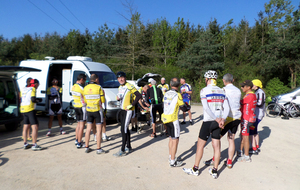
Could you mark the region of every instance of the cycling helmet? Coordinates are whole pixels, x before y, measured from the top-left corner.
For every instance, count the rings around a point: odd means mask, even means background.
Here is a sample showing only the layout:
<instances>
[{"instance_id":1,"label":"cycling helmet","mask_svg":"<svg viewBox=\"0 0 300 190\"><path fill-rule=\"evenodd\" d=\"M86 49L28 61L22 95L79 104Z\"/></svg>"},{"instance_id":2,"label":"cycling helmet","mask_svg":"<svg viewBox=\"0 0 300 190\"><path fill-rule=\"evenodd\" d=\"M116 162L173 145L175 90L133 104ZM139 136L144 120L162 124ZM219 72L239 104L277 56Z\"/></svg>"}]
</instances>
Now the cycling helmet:
<instances>
[{"instance_id":1,"label":"cycling helmet","mask_svg":"<svg viewBox=\"0 0 300 190\"><path fill-rule=\"evenodd\" d=\"M262 83L259 79L255 79L253 80L252 81L253 85L254 85L261 88L263 87L262 84Z\"/></svg>"},{"instance_id":2,"label":"cycling helmet","mask_svg":"<svg viewBox=\"0 0 300 190\"><path fill-rule=\"evenodd\" d=\"M213 79L217 79L218 75L216 71L212 70L208 70L204 75L205 78Z\"/></svg>"},{"instance_id":3,"label":"cycling helmet","mask_svg":"<svg viewBox=\"0 0 300 190\"><path fill-rule=\"evenodd\" d=\"M116 78L122 77L126 77L126 73L122 72L124 71L119 71L116 76L118 77Z\"/></svg>"}]
</instances>

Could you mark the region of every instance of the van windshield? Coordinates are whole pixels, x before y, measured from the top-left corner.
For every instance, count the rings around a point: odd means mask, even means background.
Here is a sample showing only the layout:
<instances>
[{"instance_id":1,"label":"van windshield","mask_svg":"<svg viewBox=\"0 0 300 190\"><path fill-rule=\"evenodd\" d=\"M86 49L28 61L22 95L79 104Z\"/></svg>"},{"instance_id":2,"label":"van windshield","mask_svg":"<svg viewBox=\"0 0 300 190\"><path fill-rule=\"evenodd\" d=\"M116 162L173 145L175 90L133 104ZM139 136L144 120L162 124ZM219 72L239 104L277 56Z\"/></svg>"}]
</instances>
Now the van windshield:
<instances>
[{"instance_id":1,"label":"van windshield","mask_svg":"<svg viewBox=\"0 0 300 190\"><path fill-rule=\"evenodd\" d=\"M104 88L118 88L120 85L117 79L115 74L112 72L97 72L91 71L90 74L97 74L99 78L100 85Z\"/></svg>"}]
</instances>

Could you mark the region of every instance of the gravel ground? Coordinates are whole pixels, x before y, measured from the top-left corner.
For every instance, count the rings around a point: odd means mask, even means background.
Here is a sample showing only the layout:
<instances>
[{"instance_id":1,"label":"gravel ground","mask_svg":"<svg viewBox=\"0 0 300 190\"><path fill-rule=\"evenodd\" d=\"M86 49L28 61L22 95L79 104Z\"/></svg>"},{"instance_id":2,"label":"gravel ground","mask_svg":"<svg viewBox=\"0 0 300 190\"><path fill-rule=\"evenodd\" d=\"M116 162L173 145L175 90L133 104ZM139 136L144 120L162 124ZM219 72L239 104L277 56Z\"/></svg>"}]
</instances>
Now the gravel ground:
<instances>
[{"instance_id":1,"label":"gravel ground","mask_svg":"<svg viewBox=\"0 0 300 190\"><path fill-rule=\"evenodd\" d=\"M227 156L228 143L226 137L221 140L222 148L218 179L213 179L208 173L208 168L202 162L211 158L213 153L210 138L207 144L200 165L200 176L189 176L182 171L182 167L192 167L194 163L198 134L202 123L202 107L193 105L192 110L194 125L184 124L181 128L181 133L177 156L181 157L184 162L184 166L176 168L170 168L168 164L168 137L158 135L157 139L149 137L152 131L146 124L141 134L132 133L131 138L134 151L126 156L117 158L112 155L120 149L121 144L120 125L111 122L107 127L107 134L112 137L111 141L103 142L101 147L109 152L103 155L97 155L95 150L87 154L81 149L77 149L74 145L76 124L63 126L69 134L59 135L58 121L54 122L52 131L54 135L46 138L47 126L47 117L43 116L38 117L40 124L39 129L38 144L47 149L40 151L22 150L23 143L21 137L22 129L20 128L13 132L8 132L0 125L0 189L119 189L248 189L300 189L300 174L298 170L300 166L298 159L300 155L299 149L300 145L299 119L284 120L280 118L271 118L265 117L259 125L260 140L262 152L258 155L252 155L252 163L233 163L233 169L226 168L223 164ZM96 143L91 135L91 148L96 149ZM240 141L239 135L235 136L236 146Z\"/></svg>"}]
</instances>

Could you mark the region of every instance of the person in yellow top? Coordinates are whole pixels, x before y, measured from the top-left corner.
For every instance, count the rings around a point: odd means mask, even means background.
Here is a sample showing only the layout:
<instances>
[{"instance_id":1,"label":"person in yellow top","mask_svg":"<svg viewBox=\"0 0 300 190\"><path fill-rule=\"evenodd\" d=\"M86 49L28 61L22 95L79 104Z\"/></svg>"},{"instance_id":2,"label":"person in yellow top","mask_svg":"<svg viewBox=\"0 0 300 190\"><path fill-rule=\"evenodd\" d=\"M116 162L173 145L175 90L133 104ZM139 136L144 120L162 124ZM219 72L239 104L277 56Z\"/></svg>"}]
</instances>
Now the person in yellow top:
<instances>
[{"instance_id":1,"label":"person in yellow top","mask_svg":"<svg viewBox=\"0 0 300 190\"><path fill-rule=\"evenodd\" d=\"M165 94L169 89L169 85L165 83L165 78L163 78L165 77L161 78L161 85L160 83L157 87L161 89L164 96Z\"/></svg>"},{"instance_id":2,"label":"person in yellow top","mask_svg":"<svg viewBox=\"0 0 300 190\"><path fill-rule=\"evenodd\" d=\"M131 120L133 113L134 107L138 102L142 96L141 95L136 89L134 86L129 83L126 82L126 74L121 71L117 73L117 77L119 84L120 82L119 91L117 96L117 100L120 101L120 106L121 110L119 114L120 119L121 123L122 145L121 150L114 154L114 156L119 157L126 155L126 153L132 152L132 149L130 141L130 132L128 129L129 124ZM133 95L135 95L136 96L134 100L133 99ZM126 143L127 147L125 148Z\"/></svg>"},{"instance_id":3,"label":"person in yellow top","mask_svg":"<svg viewBox=\"0 0 300 190\"><path fill-rule=\"evenodd\" d=\"M163 101L163 113L161 117L161 118L163 122L167 127L167 129L169 137L169 165L172 167L178 167L182 165L182 161L177 160L175 157L176 154L179 141L180 131L180 124L178 118L179 112L179 108L185 111L187 105L183 103L183 99L181 95L178 91L179 86L180 82L178 78L172 78L170 82L171 90L167 91L164 96Z\"/></svg>"},{"instance_id":4,"label":"person in yellow top","mask_svg":"<svg viewBox=\"0 0 300 190\"><path fill-rule=\"evenodd\" d=\"M75 143L78 149L82 147L82 139L84 127L84 124L86 120L86 105L84 101L83 91L84 89L84 85L86 81L86 75L84 74L80 74L77 76L77 80L76 82L73 86L71 92L73 97L75 110L77 122L77 126L75 131L76 137Z\"/></svg>"},{"instance_id":5,"label":"person in yellow top","mask_svg":"<svg viewBox=\"0 0 300 190\"><path fill-rule=\"evenodd\" d=\"M32 150L40 150L43 148L38 145L37 146L38 125L38 120L36 116L36 114L35 107L37 102L41 102L41 99L36 98L36 89L37 89L39 85L39 81L37 79L33 79L30 81L30 85L28 85L22 89L20 93L21 101L20 112L24 114L24 119L23 124L24 122L23 130L23 134L24 147L22 148L26 149L30 148L30 147L28 143L27 142L27 132L31 124L32 130L32 139L33 145L31 148Z\"/></svg>"},{"instance_id":6,"label":"person in yellow top","mask_svg":"<svg viewBox=\"0 0 300 190\"><path fill-rule=\"evenodd\" d=\"M55 77L53 77L52 80L52 86L47 89L48 102L49 110L49 114L48 131L46 135L47 136L51 136L51 132L52 124L55 114L57 117L60 128L60 134L64 135L67 132L63 131L62 124L62 88L58 86L58 79Z\"/></svg>"},{"instance_id":7,"label":"person in yellow top","mask_svg":"<svg viewBox=\"0 0 300 190\"><path fill-rule=\"evenodd\" d=\"M105 99L104 94L102 88L99 84L99 78L97 74L92 74L90 78L90 84L84 87L83 93L84 97L84 100L86 104L87 116L87 127L85 135L85 139L86 147L85 152L88 153L92 150L89 147L89 143L90 135L93 123L95 120L97 133L96 132L97 140L97 154L103 154L107 152L101 148L101 139L102 131L103 117L102 102L105 102Z\"/></svg>"},{"instance_id":8,"label":"person in yellow top","mask_svg":"<svg viewBox=\"0 0 300 190\"><path fill-rule=\"evenodd\" d=\"M139 111L140 113L140 110L144 110L147 111L148 109L148 107L144 106L142 102L142 98L143 99L142 97L138 102L139 103L134 106L135 107L131 121L131 126L132 126L131 130L136 132L138 130L137 123L137 116ZM139 89L138 92L142 95L144 87L143 87ZM134 101L136 97L133 93L133 101ZM149 85L144 85L147 86Z\"/></svg>"}]
</instances>

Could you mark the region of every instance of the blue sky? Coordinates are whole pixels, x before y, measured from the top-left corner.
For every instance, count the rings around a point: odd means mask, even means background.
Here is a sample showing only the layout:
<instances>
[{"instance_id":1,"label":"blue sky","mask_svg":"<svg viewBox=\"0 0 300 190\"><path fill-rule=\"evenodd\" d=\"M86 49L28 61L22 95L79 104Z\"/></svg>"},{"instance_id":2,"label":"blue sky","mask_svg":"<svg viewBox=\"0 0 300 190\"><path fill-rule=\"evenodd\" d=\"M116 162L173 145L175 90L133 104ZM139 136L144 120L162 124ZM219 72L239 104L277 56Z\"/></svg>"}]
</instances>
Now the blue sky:
<instances>
[{"instance_id":1,"label":"blue sky","mask_svg":"<svg viewBox=\"0 0 300 190\"><path fill-rule=\"evenodd\" d=\"M87 27L91 33L97 31L98 27L106 23L111 29L120 27L124 27L129 23L120 14L130 18L126 8L122 4L120 0L0 0L0 35L9 40L15 37L21 37L25 34L29 34L33 35L36 33L39 35L44 36L46 32L52 33L56 31L61 35L66 35L72 29L78 29L82 34ZM244 18L249 21L250 26L254 25L255 21L258 17L257 15L260 10L264 11L264 4L269 2L269 0L134 0L134 7L141 15L142 20L145 25L148 21L151 23L160 18L165 18L173 25L177 20L179 16L192 24L206 26L209 21L214 18L222 25L226 23L233 18L236 25ZM292 3L295 7L298 7L300 0L293 0Z\"/></svg>"}]
</instances>

